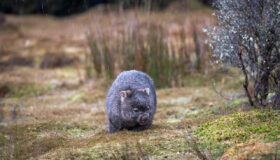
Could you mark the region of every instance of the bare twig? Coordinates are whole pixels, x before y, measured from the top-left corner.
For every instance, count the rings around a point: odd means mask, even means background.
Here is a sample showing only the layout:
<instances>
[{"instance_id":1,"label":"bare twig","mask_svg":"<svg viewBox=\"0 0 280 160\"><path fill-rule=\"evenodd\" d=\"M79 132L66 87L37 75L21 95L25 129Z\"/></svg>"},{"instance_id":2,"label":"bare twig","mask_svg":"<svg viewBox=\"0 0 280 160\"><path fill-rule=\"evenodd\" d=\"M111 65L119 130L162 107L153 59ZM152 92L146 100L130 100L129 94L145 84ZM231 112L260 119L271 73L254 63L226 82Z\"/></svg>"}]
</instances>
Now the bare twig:
<instances>
[{"instance_id":1,"label":"bare twig","mask_svg":"<svg viewBox=\"0 0 280 160\"><path fill-rule=\"evenodd\" d=\"M255 106L251 96L248 89L249 84L247 72L246 70L242 56L242 52L239 52L238 54L241 66L242 71L245 78L243 85L243 87L245 91L248 98L249 102L251 106Z\"/></svg>"}]
</instances>

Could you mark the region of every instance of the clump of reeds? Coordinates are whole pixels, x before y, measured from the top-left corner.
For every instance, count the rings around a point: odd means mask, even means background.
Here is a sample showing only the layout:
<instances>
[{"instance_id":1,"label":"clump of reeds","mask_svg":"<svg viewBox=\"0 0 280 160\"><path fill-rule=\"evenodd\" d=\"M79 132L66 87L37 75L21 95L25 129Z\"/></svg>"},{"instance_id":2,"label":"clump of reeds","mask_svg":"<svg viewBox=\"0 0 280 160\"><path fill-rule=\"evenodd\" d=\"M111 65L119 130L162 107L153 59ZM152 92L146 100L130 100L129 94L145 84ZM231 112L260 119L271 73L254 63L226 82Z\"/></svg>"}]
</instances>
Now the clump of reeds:
<instances>
[{"instance_id":1,"label":"clump of reeds","mask_svg":"<svg viewBox=\"0 0 280 160\"><path fill-rule=\"evenodd\" d=\"M186 74L195 70L201 71L201 63L206 63L201 58L202 47L199 33L190 26L190 27L193 32L187 33L182 25L176 33L175 37L177 38L175 42L167 40L170 36L162 24L150 23L144 25L137 22L133 21L123 25L125 26L119 30L112 28L111 30L99 31L91 34L89 37L90 52L91 58L90 58L97 76L103 76L109 79L111 79L121 71L135 69L143 71L149 74L154 80L157 87L175 87L184 85L182 79ZM195 52L196 59L193 63L191 60L191 54ZM186 43L186 39L192 39L192 43Z\"/></svg>"},{"instance_id":2,"label":"clump of reeds","mask_svg":"<svg viewBox=\"0 0 280 160\"><path fill-rule=\"evenodd\" d=\"M98 77L102 74L102 55L98 48L98 44L97 39L89 36L88 39L90 50L91 50L90 55L86 55L86 60L87 64L86 67L86 71L87 77L92 77L92 68L94 67L95 70Z\"/></svg>"},{"instance_id":3,"label":"clump of reeds","mask_svg":"<svg viewBox=\"0 0 280 160\"><path fill-rule=\"evenodd\" d=\"M163 87L167 86L170 87L183 85L180 81L180 77L181 77L185 74L184 69L184 62L186 58L182 53L177 53L173 48L168 46L168 44L165 40L164 32L163 28L160 27L162 26L150 26L146 40L147 45L143 47L142 55L144 56L144 62L145 66L143 66L145 72L147 72L154 79L156 83L159 87Z\"/></svg>"}]
</instances>

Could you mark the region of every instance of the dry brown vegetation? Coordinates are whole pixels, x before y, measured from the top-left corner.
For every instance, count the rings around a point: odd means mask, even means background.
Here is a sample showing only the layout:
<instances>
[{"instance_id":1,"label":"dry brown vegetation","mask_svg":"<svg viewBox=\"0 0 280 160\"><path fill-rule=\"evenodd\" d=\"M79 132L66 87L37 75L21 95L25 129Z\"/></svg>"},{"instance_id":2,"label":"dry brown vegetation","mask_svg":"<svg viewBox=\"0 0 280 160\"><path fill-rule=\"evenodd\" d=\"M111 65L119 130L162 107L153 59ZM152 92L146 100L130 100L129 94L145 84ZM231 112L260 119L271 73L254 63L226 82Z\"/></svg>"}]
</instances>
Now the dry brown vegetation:
<instances>
[{"instance_id":1,"label":"dry brown vegetation","mask_svg":"<svg viewBox=\"0 0 280 160\"><path fill-rule=\"evenodd\" d=\"M213 22L209 16L211 12L207 10L188 13L159 12L150 14L139 12L128 11L122 14L116 13L106 13L91 11L82 15L61 19L46 17L27 16L21 17L7 16L5 23L0 25L0 80L0 159L199 159L199 154L205 154L211 160L211 152L216 149L203 146L203 142L188 142L187 133L190 129L194 130L200 125L232 112L248 110L246 100L242 91L240 73L230 69L213 69L210 64L208 55L201 55L201 71L197 71L195 67L196 61L195 43L193 35L193 29L200 33L200 28ZM90 55L90 46L88 46L88 36L97 32L105 37L111 35L114 43L115 34L126 32L125 28L137 19L137 27L132 29L136 31L145 30L149 23L162 26L168 40L179 50L182 42L191 61L185 64L188 70L180 80L186 84L182 87L165 88L157 90L158 100L158 108L152 128L142 132L132 132L124 131L114 134L108 134L106 130L105 105L105 98L108 84L104 77L98 77L93 71L92 78L88 79L86 67L88 67L88 55ZM221 149L214 159L221 156L228 147ZM235 153L234 148L225 153L224 157ZM123 68L114 69L114 75L119 72ZM204 45L203 40L199 40L199 45ZM183 32L185 37L183 43L181 37ZM192 145L201 151L195 151ZM264 147L256 143L256 146ZM112 50L117 49L110 46Z\"/></svg>"},{"instance_id":2,"label":"dry brown vegetation","mask_svg":"<svg viewBox=\"0 0 280 160\"><path fill-rule=\"evenodd\" d=\"M89 30L88 36L90 48L90 54L87 59L91 62L87 68L87 72L90 78L92 73L91 65L95 70L97 76L103 75L109 79L111 79L118 73L123 70L136 69L141 70L151 75L158 87L166 87L183 86L182 78L188 74L194 72L199 72L206 73L211 71L210 62L210 55L209 50L205 42L206 36L202 28L212 26L215 21L208 15L209 11L191 13L179 20L175 17L169 17L163 14L155 13L129 12L125 15L120 14L118 18L109 15L110 25L93 24ZM162 18L158 16L166 16L166 18ZM200 18L192 17L194 15Z\"/></svg>"}]
</instances>

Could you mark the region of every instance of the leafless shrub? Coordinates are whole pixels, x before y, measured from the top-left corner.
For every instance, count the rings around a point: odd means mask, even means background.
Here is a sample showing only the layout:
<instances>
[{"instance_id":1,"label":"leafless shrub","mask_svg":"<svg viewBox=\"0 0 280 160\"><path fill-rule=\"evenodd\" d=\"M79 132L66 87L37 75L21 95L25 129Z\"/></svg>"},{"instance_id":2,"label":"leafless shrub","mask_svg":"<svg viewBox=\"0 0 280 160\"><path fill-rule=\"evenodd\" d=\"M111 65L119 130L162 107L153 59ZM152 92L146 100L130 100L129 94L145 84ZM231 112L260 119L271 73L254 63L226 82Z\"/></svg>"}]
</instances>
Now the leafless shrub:
<instances>
[{"instance_id":1,"label":"leafless shrub","mask_svg":"<svg viewBox=\"0 0 280 160\"><path fill-rule=\"evenodd\" d=\"M280 77L279 71L280 59L280 4L279 0L260 0L252 1L246 0L236 1L232 0L228 1L224 0L220 0L215 2L216 11L216 15L218 19L218 26L212 29L209 33L214 53L213 55L223 63L232 65L239 68L243 73L245 78L243 86L248 97L249 101L252 106L262 106L264 107L270 104L280 107L280 93L279 89ZM249 94L248 86L252 81L254 88L253 94Z\"/></svg>"}]
</instances>

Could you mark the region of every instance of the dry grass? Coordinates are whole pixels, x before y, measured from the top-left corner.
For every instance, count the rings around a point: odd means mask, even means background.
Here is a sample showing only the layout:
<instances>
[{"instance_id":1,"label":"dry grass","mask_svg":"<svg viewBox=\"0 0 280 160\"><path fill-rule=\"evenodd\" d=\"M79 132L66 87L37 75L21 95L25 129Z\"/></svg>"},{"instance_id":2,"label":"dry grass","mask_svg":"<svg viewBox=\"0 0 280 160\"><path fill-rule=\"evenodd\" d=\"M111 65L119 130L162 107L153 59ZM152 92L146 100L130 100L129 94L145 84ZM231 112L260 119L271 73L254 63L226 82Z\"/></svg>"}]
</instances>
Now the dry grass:
<instances>
[{"instance_id":1,"label":"dry grass","mask_svg":"<svg viewBox=\"0 0 280 160\"><path fill-rule=\"evenodd\" d=\"M109 153L108 157L132 155L138 157L143 154L148 155L149 158L161 159L165 157L169 159L178 158L180 159L189 158L195 159L196 155L188 151L189 144L185 143L185 129L189 126L196 126L205 121L209 121L209 117L214 116L210 111L219 106L221 107L229 103L225 100L221 101L216 99L217 94L205 84L200 86L188 86L184 88L175 88L158 90L158 94L159 104L153 127L143 132L133 132L123 131L112 135L106 132L106 126L105 109L104 105L106 90L100 83L100 79L77 86L75 89L64 87L58 87L49 92L33 97L27 97L25 101L21 98L7 98L2 101L2 113L6 115L1 124L0 144L4 147L0 151L6 160L10 156L19 159L26 159L30 158L43 159L88 159L104 159L104 153ZM22 104L20 108L14 111L12 108L18 104ZM53 77L59 78L61 72L56 72ZM141 143L141 150L137 149L136 142ZM132 144L128 151L126 146L127 143ZM32 72L31 75L38 74L37 72ZM11 117L16 112L17 117ZM208 118L204 119L206 114ZM75 71L74 74L79 75Z\"/></svg>"},{"instance_id":2,"label":"dry grass","mask_svg":"<svg viewBox=\"0 0 280 160\"><path fill-rule=\"evenodd\" d=\"M279 158L280 156L280 148L279 150L280 143L278 142L270 143L256 142L252 141L250 142L238 144L227 150L223 156L222 155L221 160L245 160L251 158L249 157L254 157L257 159L270 159L275 160Z\"/></svg>"}]
</instances>

